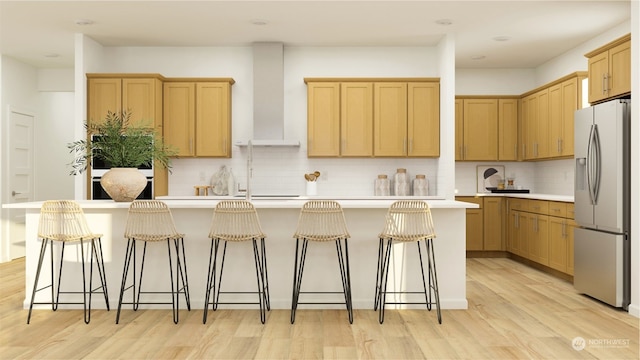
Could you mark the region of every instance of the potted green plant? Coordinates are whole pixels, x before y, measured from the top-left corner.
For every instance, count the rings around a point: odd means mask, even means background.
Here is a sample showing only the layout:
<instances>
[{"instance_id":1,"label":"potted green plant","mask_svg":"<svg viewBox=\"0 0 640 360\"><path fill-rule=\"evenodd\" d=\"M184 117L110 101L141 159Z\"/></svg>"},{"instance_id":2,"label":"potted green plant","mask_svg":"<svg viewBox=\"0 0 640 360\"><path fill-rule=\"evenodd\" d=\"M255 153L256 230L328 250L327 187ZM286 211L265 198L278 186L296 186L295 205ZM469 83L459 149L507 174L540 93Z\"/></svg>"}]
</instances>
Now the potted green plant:
<instances>
[{"instance_id":1,"label":"potted green plant","mask_svg":"<svg viewBox=\"0 0 640 360\"><path fill-rule=\"evenodd\" d=\"M111 169L101 177L101 184L105 191L116 201L133 201L142 191L146 185L146 177L136 169L142 165L151 165L154 161L156 166L171 169L171 157L177 154L176 150L164 144L161 137L150 124L142 123L130 124L131 111L116 112L108 111L103 121L85 124L87 131L87 139L80 140L67 144L70 151L75 157L70 164L72 168L71 175L75 175L83 173L94 159L99 159L110 165ZM100 135L93 138L92 135Z\"/></svg>"}]
</instances>

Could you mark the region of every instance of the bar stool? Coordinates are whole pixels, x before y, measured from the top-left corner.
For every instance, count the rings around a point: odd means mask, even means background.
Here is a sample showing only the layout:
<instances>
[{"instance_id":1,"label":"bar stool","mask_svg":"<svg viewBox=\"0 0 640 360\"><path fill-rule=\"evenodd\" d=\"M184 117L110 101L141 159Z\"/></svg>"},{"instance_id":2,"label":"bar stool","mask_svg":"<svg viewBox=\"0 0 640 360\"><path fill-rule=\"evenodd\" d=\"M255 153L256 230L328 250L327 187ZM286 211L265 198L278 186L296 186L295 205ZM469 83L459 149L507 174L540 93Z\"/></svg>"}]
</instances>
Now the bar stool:
<instances>
[{"instance_id":1,"label":"bar stool","mask_svg":"<svg viewBox=\"0 0 640 360\"><path fill-rule=\"evenodd\" d=\"M294 323L298 304L345 304L347 309L349 322L353 324L353 315L347 239L350 237L346 224L343 211L339 203L331 200L311 200L304 204L299 217L297 228L293 237L296 238L296 255L294 267L293 287L291 317L291 323ZM309 241L324 242L335 241L345 303L327 302L299 302L300 293L340 293L338 292L301 292L301 286L303 273ZM302 239L302 247L298 246ZM344 240L344 249L342 244Z\"/></svg>"},{"instance_id":2,"label":"bar stool","mask_svg":"<svg viewBox=\"0 0 640 360\"><path fill-rule=\"evenodd\" d=\"M171 213L168 207L164 202L156 200L134 200L129 207L124 236L128 240L125 258L116 321L118 325L122 304L131 304L134 311L138 310L140 304L172 304L173 320L177 325L179 318L179 295L183 293L189 312L190 310L190 299L184 245L184 234L177 233ZM163 291L142 291L142 281L147 247L147 243L158 243L167 242L168 256L168 262L170 274L171 292ZM140 302L140 294L170 294L172 298L171 302ZM138 241L144 242L139 273L136 279L136 264L137 260L136 251ZM133 289L131 302L123 302L124 291ZM127 279L132 260L133 262L132 284L127 286ZM172 247L175 251L175 281L174 276Z\"/></svg>"},{"instance_id":3,"label":"bar stool","mask_svg":"<svg viewBox=\"0 0 640 360\"><path fill-rule=\"evenodd\" d=\"M101 241L102 234L95 234L90 231L83 212L78 203L70 200L46 200L41 207L38 231L38 238L42 239L42 243L36 273L27 320L29 325L34 304L51 304L53 312L57 310L59 304L83 304L84 312L84 321L87 325L90 321L91 305L91 294L103 292L107 310L109 310L108 293ZM64 261L65 244L79 241L82 266L83 288L82 292L76 291L60 291L60 284ZM50 285L37 289L46 251L47 245L49 245L51 260L51 281ZM54 281L54 255L53 242L61 242L60 258L57 281ZM87 292L86 282L84 244L85 239L90 245L90 259L89 284ZM51 302L34 302L36 292L51 287ZM83 293L83 302L59 302L60 294L78 294ZM93 287L93 266L95 256L100 282L100 286L95 289Z\"/></svg>"},{"instance_id":4,"label":"bar stool","mask_svg":"<svg viewBox=\"0 0 640 360\"><path fill-rule=\"evenodd\" d=\"M379 248L374 311L379 307L379 321L382 325L384 318L385 304L426 304L429 312L434 304L436 305L438 322L442 322L441 316L439 294L433 244L433 240L436 236L434 230L431 213L427 203L420 200L401 200L393 203L387 213L385 226L379 237ZM401 294L418 294L423 292L400 291L396 292L387 292L387 285L391 250L393 241L405 243L416 242L420 261L422 280L424 288L425 302L386 302L386 293ZM428 286L425 277L420 240L424 240L425 246L427 252ZM384 240L388 242L384 250Z\"/></svg>"},{"instance_id":5,"label":"bar stool","mask_svg":"<svg viewBox=\"0 0 640 360\"><path fill-rule=\"evenodd\" d=\"M208 305L212 305L213 311L217 310L219 304L259 304L261 324L266 322L266 310L270 310L270 302L266 256L265 239L266 235L262 231L257 213L252 203L244 200L225 200L219 202L214 210L209 236L211 240L211 245L203 320L204 325L207 320ZM251 240L253 244L253 249L257 283L257 292L241 292L221 291L221 283L228 242L241 242ZM258 303L238 302L220 302L220 294L258 294ZM221 239L224 243L218 279L216 285L216 279L218 252ZM259 238L260 246L256 243ZM213 290L213 297L210 296Z\"/></svg>"}]
</instances>

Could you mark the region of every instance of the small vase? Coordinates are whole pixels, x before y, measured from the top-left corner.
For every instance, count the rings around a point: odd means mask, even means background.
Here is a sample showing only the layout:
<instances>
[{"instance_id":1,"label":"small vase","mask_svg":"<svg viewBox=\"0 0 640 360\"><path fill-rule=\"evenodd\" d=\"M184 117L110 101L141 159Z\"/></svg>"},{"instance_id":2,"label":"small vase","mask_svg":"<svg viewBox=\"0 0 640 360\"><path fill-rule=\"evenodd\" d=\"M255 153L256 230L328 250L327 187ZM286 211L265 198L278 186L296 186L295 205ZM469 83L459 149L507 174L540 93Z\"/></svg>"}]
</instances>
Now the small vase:
<instances>
[{"instance_id":1,"label":"small vase","mask_svg":"<svg viewBox=\"0 0 640 360\"><path fill-rule=\"evenodd\" d=\"M112 168L103 175L100 181L100 183L103 188L112 199L117 202L131 202L137 198L147 185L147 179L145 175L140 172L137 168Z\"/></svg>"}]
</instances>

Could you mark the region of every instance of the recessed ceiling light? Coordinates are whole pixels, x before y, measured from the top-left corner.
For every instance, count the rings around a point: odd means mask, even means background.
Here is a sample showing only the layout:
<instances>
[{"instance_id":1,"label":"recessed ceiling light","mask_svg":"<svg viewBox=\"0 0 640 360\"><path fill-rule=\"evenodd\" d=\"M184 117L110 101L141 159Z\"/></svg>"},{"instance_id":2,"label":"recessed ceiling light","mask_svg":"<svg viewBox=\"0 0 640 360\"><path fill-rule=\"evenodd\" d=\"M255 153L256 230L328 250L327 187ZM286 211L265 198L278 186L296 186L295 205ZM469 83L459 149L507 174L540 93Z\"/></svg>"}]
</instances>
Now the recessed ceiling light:
<instances>
[{"instance_id":1,"label":"recessed ceiling light","mask_svg":"<svg viewBox=\"0 0 640 360\"><path fill-rule=\"evenodd\" d=\"M482 60L486 58L486 56L482 55L474 55L476 56L471 56L471 60Z\"/></svg>"},{"instance_id":2,"label":"recessed ceiling light","mask_svg":"<svg viewBox=\"0 0 640 360\"><path fill-rule=\"evenodd\" d=\"M93 20L87 19L77 19L76 21L75 19L75 24L80 26L84 26L93 24L94 22Z\"/></svg>"},{"instance_id":3,"label":"recessed ceiling light","mask_svg":"<svg viewBox=\"0 0 640 360\"><path fill-rule=\"evenodd\" d=\"M264 19L252 19L251 22L251 24L260 26L267 25L268 23L268 21Z\"/></svg>"},{"instance_id":4,"label":"recessed ceiling light","mask_svg":"<svg viewBox=\"0 0 640 360\"><path fill-rule=\"evenodd\" d=\"M497 36L492 38L494 41L505 42L503 41L508 41L512 38L508 36Z\"/></svg>"},{"instance_id":5,"label":"recessed ceiling light","mask_svg":"<svg viewBox=\"0 0 640 360\"><path fill-rule=\"evenodd\" d=\"M59 57L59 54L55 53L46 53L45 52L44 57L49 58L55 58Z\"/></svg>"},{"instance_id":6,"label":"recessed ceiling light","mask_svg":"<svg viewBox=\"0 0 640 360\"><path fill-rule=\"evenodd\" d=\"M439 25L446 26L451 25L453 23L452 20L448 19L440 19L435 21L435 23Z\"/></svg>"}]
</instances>

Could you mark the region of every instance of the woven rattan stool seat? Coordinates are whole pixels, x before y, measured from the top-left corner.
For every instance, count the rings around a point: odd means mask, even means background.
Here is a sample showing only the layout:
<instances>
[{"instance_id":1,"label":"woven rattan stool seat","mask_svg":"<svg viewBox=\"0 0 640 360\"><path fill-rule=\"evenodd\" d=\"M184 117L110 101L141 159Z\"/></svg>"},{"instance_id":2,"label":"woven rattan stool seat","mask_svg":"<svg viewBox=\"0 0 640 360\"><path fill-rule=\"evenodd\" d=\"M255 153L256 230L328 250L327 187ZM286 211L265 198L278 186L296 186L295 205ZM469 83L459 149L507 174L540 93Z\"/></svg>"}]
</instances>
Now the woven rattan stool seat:
<instances>
[{"instance_id":1,"label":"woven rattan stool seat","mask_svg":"<svg viewBox=\"0 0 640 360\"><path fill-rule=\"evenodd\" d=\"M127 246L125 256L116 320L117 325L119 322L122 304L131 304L134 311L138 310L140 304L171 304L173 312L173 321L177 324L179 320L179 296L183 293L188 310L190 310L190 299L184 243L184 234L177 232L171 212L166 203L158 200L134 200L129 207L124 236L127 240ZM148 243L166 242L167 248L170 287L170 291L142 291L144 266ZM171 294L171 302L141 302L141 294ZM139 268L135 267L137 258L136 245L137 241L143 241L142 259ZM123 303L124 292L132 289L132 301ZM128 275L131 266L132 270L131 285L127 285Z\"/></svg>"},{"instance_id":2,"label":"woven rattan stool seat","mask_svg":"<svg viewBox=\"0 0 640 360\"><path fill-rule=\"evenodd\" d=\"M102 234L93 233L89 228L82 209L77 202L70 200L50 200L44 202L41 208L38 229L38 238L42 239L41 247L28 315L27 323L30 322L32 311L34 304L50 304L53 311L57 310L59 304L82 304L84 309L84 320L87 325L90 321L91 309L91 294L96 293L103 293L108 311L109 304L101 241ZM65 245L71 242L79 242L80 256L82 265L83 291L61 291L61 281L64 262ZM51 253L51 283L47 286L38 288L41 271L48 245ZM61 243L57 279L54 276L53 265L54 252L53 241ZM59 302L60 294L78 294L83 293L83 302ZM51 300L47 302L35 302L36 293L47 288L51 288ZM85 269L84 241L89 241L90 263L90 268L88 276L89 283L87 286L87 276ZM94 257L96 262L101 285L97 288L93 288L93 273Z\"/></svg>"},{"instance_id":3,"label":"woven rattan stool seat","mask_svg":"<svg viewBox=\"0 0 640 360\"><path fill-rule=\"evenodd\" d=\"M82 209L77 202L69 200L52 200L44 202L41 208L38 230L38 238L47 239L58 241L73 241L102 238L102 234L96 234L92 233L88 226Z\"/></svg>"},{"instance_id":4,"label":"woven rattan stool seat","mask_svg":"<svg viewBox=\"0 0 640 360\"><path fill-rule=\"evenodd\" d=\"M297 228L293 236L294 238L305 239L312 241L334 241L340 239L350 238L342 208L338 202L331 200L313 200L305 203L300 213Z\"/></svg>"},{"instance_id":5,"label":"woven rattan stool seat","mask_svg":"<svg viewBox=\"0 0 640 360\"><path fill-rule=\"evenodd\" d=\"M245 200L223 200L218 203L214 211L210 227L209 238L211 238L211 245L203 320L206 324L209 304L215 312L220 304L258 304L260 309L260 318L263 325L266 320L266 311L270 310L270 302L265 240L266 235L262 231L257 213L252 203ZM239 242L241 241L252 241L257 285L257 291L234 292L230 291L221 291L221 286L228 242ZM220 302L220 294L258 294L258 302ZM218 267L218 251L220 247L220 241L224 242L221 261Z\"/></svg>"},{"instance_id":6,"label":"woven rattan stool seat","mask_svg":"<svg viewBox=\"0 0 640 360\"><path fill-rule=\"evenodd\" d=\"M228 241L243 241L250 240L254 238L264 238L265 236L261 228L257 213L252 203L244 200L225 200L218 203L214 211L209 234L209 238L217 238Z\"/></svg>"},{"instance_id":7,"label":"woven rattan stool seat","mask_svg":"<svg viewBox=\"0 0 640 360\"><path fill-rule=\"evenodd\" d=\"M337 201L329 200L309 200L303 206L300 213L296 231L293 236L296 240L296 258L294 264L294 272L291 317L291 323L294 323L298 304L344 304L347 310L349 323L353 323L353 314L348 251L348 238L350 238L342 208ZM327 291L321 292L301 291L302 279L309 241L320 242L335 241L342 286L342 292ZM344 294L344 302L299 302L300 295L306 293Z\"/></svg>"},{"instance_id":8,"label":"woven rattan stool seat","mask_svg":"<svg viewBox=\"0 0 640 360\"><path fill-rule=\"evenodd\" d=\"M126 224L124 237L128 239L133 239L143 241L165 241L168 239L179 239L184 237L184 234L177 232L171 213L166 203L155 200L136 200L130 205Z\"/></svg>"},{"instance_id":9,"label":"woven rattan stool seat","mask_svg":"<svg viewBox=\"0 0 640 360\"><path fill-rule=\"evenodd\" d=\"M424 200L401 200L393 203L387 213L383 230L379 235L379 248L374 306L374 310L379 309L379 323L384 323L385 304L425 304L430 311L434 304L437 310L438 323L442 321L441 316L433 240L436 236L429 206ZM417 245L418 255L420 262L420 272L424 291L408 291L404 288L397 291L387 291L388 275L391 264L393 241L406 243L414 241ZM407 294L420 294L424 296L424 301L416 302L411 302L404 300L393 302L387 302L386 294L400 295ZM426 279L421 247L422 239L427 255L427 274L428 280ZM397 264L393 261L393 267L403 269L404 264ZM406 249L407 244L402 250Z\"/></svg>"},{"instance_id":10,"label":"woven rattan stool seat","mask_svg":"<svg viewBox=\"0 0 640 360\"><path fill-rule=\"evenodd\" d=\"M387 212L385 226L379 237L383 239L391 239L404 242L425 240L426 239L432 239L436 237L430 210L426 202L418 200L401 200L393 203Z\"/></svg>"}]
</instances>

